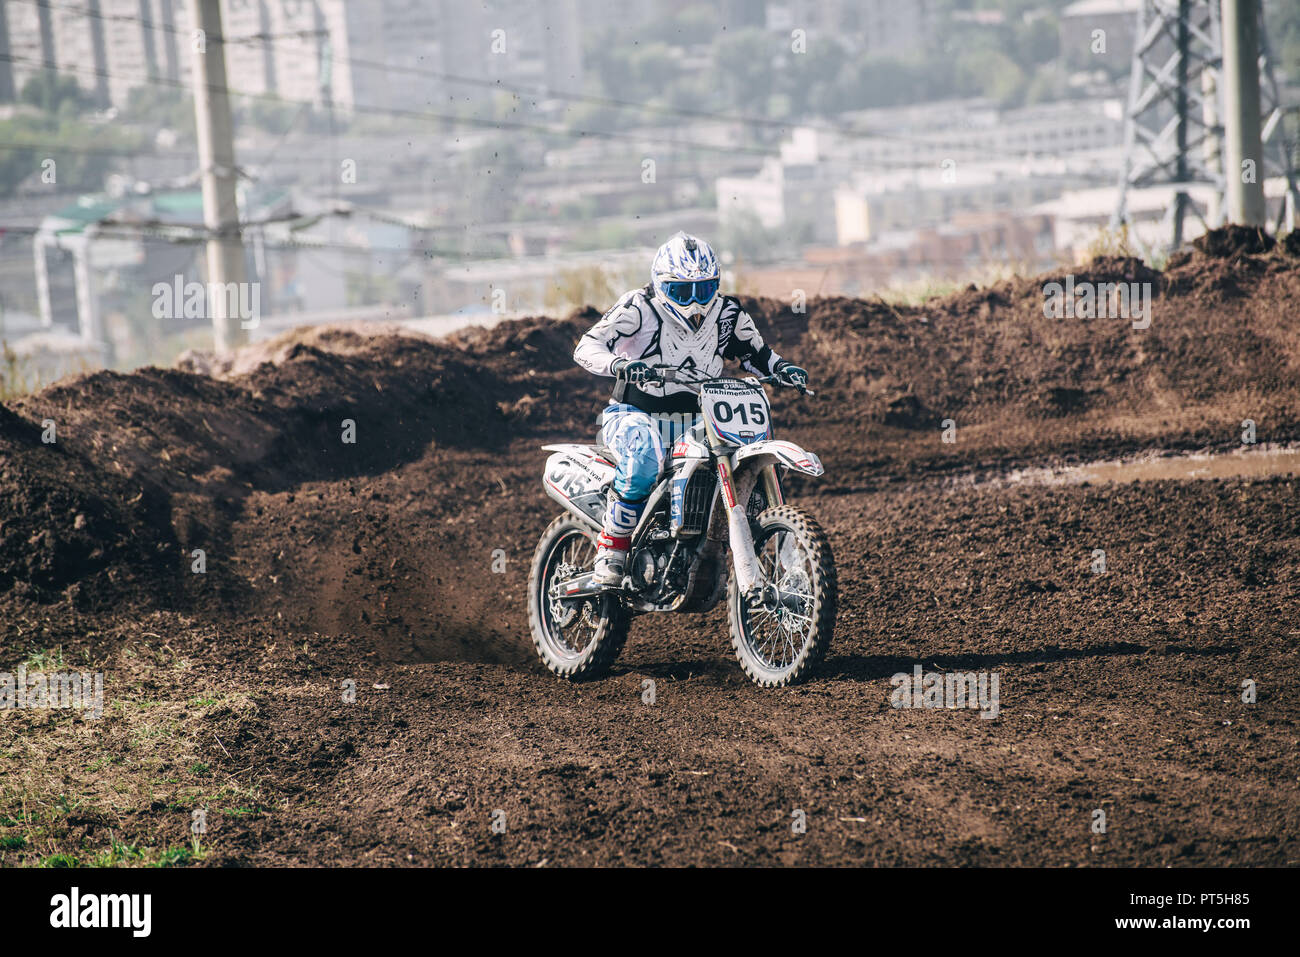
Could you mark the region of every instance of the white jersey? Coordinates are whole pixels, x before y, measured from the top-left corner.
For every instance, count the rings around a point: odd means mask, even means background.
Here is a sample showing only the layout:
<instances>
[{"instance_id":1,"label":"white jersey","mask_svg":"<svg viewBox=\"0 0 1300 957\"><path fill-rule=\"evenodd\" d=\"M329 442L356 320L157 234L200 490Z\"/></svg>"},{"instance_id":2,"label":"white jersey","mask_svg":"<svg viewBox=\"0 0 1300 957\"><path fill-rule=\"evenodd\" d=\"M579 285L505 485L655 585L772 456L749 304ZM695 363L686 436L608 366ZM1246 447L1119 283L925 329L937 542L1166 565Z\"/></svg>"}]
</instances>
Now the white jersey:
<instances>
[{"instance_id":1,"label":"white jersey","mask_svg":"<svg viewBox=\"0 0 1300 957\"><path fill-rule=\"evenodd\" d=\"M750 374L771 375L781 358L765 344L754 323L735 298L717 295L702 320L698 330L688 330L675 320L665 319L654 305L650 287L628 291L580 340L574 352L574 361L596 375L612 376L611 365L619 358L692 370L711 376L721 375L727 358L738 361ZM614 401L635 406L647 412L686 412L698 410L695 393L678 383L648 384L640 388L628 382L622 390L616 389Z\"/></svg>"}]
</instances>

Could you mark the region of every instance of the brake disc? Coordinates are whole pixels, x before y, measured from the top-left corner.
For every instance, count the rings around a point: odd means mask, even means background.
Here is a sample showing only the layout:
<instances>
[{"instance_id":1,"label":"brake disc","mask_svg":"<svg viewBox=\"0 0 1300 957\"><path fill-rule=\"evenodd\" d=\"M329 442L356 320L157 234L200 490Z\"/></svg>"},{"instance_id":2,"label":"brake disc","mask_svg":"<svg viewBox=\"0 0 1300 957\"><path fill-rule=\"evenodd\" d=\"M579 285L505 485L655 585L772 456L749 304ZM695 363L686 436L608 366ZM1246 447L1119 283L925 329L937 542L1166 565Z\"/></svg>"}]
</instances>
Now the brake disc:
<instances>
[{"instance_id":1,"label":"brake disc","mask_svg":"<svg viewBox=\"0 0 1300 957\"><path fill-rule=\"evenodd\" d=\"M552 619L562 628L566 627L572 623L579 611L577 604L571 600L565 601L559 593L560 583L569 579L574 576L574 567L568 563L559 563L555 568L552 579L549 584L549 602Z\"/></svg>"}]
</instances>

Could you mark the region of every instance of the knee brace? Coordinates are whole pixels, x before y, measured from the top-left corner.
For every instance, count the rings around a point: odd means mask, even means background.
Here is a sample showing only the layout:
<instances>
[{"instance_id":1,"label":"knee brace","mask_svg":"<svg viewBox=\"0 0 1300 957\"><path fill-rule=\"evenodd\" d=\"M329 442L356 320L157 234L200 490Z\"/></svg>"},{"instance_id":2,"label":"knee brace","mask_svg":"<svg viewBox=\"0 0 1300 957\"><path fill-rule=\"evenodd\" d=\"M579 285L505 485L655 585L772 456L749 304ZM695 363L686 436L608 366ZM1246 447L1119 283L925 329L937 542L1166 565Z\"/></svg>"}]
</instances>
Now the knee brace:
<instances>
[{"instance_id":1,"label":"knee brace","mask_svg":"<svg viewBox=\"0 0 1300 957\"><path fill-rule=\"evenodd\" d=\"M660 469L659 455L648 430L637 430L628 437L622 449L613 484L615 492L626 502L643 501L653 489Z\"/></svg>"}]
</instances>

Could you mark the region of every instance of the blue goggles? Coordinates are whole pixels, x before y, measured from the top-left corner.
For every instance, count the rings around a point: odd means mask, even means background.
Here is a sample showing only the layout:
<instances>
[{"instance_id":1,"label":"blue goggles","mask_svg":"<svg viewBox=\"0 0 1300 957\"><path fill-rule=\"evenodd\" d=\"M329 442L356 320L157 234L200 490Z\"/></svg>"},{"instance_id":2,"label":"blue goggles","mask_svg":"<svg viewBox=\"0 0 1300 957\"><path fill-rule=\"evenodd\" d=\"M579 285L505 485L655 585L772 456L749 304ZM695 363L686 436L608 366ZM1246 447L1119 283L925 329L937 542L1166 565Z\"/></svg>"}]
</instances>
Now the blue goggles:
<instances>
[{"instance_id":1,"label":"blue goggles","mask_svg":"<svg viewBox=\"0 0 1300 957\"><path fill-rule=\"evenodd\" d=\"M672 281L663 283L663 292L670 300L679 305L686 306L693 302L703 305L708 304L718 292L719 282L717 278L694 281Z\"/></svg>"}]
</instances>

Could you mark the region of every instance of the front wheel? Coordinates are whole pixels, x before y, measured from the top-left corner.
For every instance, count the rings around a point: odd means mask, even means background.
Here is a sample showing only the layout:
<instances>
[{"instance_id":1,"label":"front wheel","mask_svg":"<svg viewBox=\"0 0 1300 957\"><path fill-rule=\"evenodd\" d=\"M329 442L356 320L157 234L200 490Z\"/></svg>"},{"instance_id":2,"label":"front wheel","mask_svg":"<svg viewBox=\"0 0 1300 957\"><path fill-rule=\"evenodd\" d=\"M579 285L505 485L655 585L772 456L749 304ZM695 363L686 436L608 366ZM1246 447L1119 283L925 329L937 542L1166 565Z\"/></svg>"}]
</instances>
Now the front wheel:
<instances>
[{"instance_id":1,"label":"front wheel","mask_svg":"<svg viewBox=\"0 0 1300 957\"><path fill-rule=\"evenodd\" d=\"M782 505L765 510L753 524L755 553L766 585L752 603L741 596L733 573L729 588L730 629L733 647L743 670L757 685L776 688L801 681L823 658L831 640L836 617L837 585L833 557L826 536L816 521L794 506Z\"/></svg>"},{"instance_id":2,"label":"front wheel","mask_svg":"<svg viewBox=\"0 0 1300 957\"><path fill-rule=\"evenodd\" d=\"M552 673L571 681L600 677L608 671L625 643L631 617L612 594L576 599L563 599L558 585L593 568L595 556L595 532L573 516L564 515L555 519L543 534L535 552L528 587L529 622L534 644L543 663Z\"/></svg>"}]
</instances>

